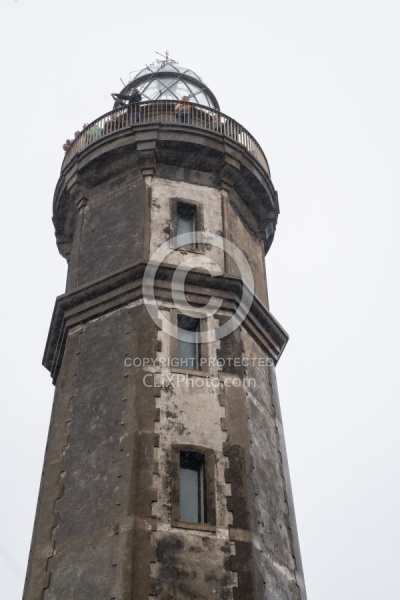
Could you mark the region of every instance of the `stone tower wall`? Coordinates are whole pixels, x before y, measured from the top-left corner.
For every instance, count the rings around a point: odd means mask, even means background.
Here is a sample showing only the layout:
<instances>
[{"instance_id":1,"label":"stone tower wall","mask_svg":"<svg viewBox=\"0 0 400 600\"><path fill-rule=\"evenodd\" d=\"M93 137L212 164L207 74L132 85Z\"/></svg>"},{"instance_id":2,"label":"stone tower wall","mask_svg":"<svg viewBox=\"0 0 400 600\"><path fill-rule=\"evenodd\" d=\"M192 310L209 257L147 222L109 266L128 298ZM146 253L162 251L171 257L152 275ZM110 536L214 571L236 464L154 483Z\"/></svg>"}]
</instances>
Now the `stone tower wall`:
<instances>
[{"instance_id":1,"label":"stone tower wall","mask_svg":"<svg viewBox=\"0 0 400 600\"><path fill-rule=\"evenodd\" d=\"M264 260L267 224L273 219L273 189L269 180L245 155L213 138L206 149L204 139L188 137L186 147L179 141L164 141L158 132L113 142L104 155L101 147L84 155L62 177L56 192L54 218L59 246L69 261L66 293L57 299L44 361L57 385L25 591L23 600L150 600L210 600L305 600L305 594L273 367L288 338L268 310ZM177 353L177 342L155 324L144 305L142 284L145 266L155 251L174 235L176 202L196 204L199 228L233 242L246 256L255 280L255 295L248 318L227 337L203 346L201 355L208 360L201 372L180 369L167 363ZM176 324L177 312L171 293L172 269L183 260L196 268L184 284L194 311L202 314L202 326L224 324L234 313L242 292L242 282L234 261L213 245L204 244L200 249L173 249L162 265L154 287L160 312ZM177 483L179 450L202 452L206 458L207 523L182 523L179 519ZM212 295L223 301L216 315L205 306ZM239 359L239 363L219 370L216 359ZM222 273L212 278L206 271L214 260ZM196 152L189 151L196 140Z\"/></svg>"}]
</instances>

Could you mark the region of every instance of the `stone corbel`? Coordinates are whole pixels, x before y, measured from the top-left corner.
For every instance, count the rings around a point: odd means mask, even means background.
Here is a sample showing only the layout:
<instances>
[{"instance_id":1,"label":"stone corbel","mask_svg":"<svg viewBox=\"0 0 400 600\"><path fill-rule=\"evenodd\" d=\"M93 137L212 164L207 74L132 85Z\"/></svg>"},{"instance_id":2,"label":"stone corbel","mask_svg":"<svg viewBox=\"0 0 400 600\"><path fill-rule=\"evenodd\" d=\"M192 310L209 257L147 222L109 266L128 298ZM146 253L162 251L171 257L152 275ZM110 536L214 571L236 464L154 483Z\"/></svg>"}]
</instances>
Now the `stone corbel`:
<instances>
[{"instance_id":1,"label":"stone corbel","mask_svg":"<svg viewBox=\"0 0 400 600\"><path fill-rule=\"evenodd\" d=\"M225 162L221 169L219 173L219 179L221 188L226 191L229 192L234 185L240 170L240 161L226 153L225 158Z\"/></svg>"},{"instance_id":2,"label":"stone corbel","mask_svg":"<svg viewBox=\"0 0 400 600\"><path fill-rule=\"evenodd\" d=\"M80 182L78 176L74 175L68 182L66 186L68 195L66 201L67 210L64 214L63 231L58 231L56 226L56 236L57 244L60 254L66 259L69 265L74 252L73 246L74 234L76 227L81 227L81 222L83 218L83 213L84 209L87 204L89 196L89 189ZM57 225L53 219L55 226Z\"/></svg>"},{"instance_id":3,"label":"stone corbel","mask_svg":"<svg viewBox=\"0 0 400 600\"><path fill-rule=\"evenodd\" d=\"M84 208L87 204L89 196L89 191L87 187L79 180L79 174L76 174L67 184L67 189L78 211Z\"/></svg>"},{"instance_id":4,"label":"stone corbel","mask_svg":"<svg viewBox=\"0 0 400 600\"><path fill-rule=\"evenodd\" d=\"M136 148L139 160L139 163L143 177L155 175L156 151L156 140L147 140L138 142Z\"/></svg>"}]
</instances>

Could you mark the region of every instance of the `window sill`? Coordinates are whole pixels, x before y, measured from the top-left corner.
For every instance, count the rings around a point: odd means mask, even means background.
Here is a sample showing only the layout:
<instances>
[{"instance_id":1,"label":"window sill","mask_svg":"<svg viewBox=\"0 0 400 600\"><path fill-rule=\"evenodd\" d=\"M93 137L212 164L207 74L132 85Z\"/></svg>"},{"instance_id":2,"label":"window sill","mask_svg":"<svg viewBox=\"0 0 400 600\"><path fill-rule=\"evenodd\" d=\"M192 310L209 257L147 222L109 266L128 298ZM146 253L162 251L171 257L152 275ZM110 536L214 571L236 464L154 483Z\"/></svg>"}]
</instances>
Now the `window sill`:
<instances>
[{"instance_id":1,"label":"window sill","mask_svg":"<svg viewBox=\"0 0 400 600\"><path fill-rule=\"evenodd\" d=\"M216 532L216 526L211 525L206 523L200 523L180 522L172 522L171 525L172 527L184 529L189 529L199 531L203 531Z\"/></svg>"},{"instance_id":2,"label":"window sill","mask_svg":"<svg viewBox=\"0 0 400 600\"><path fill-rule=\"evenodd\" d=\"M171 373L182 374L187 375L193 377L202 377L207 378L211 374L207 371L201 370L203 371L194 370L190 369L186 369L182 367L180 368L175 367L171 367Z\"/></svg>"},{"instance_id":3,"label":"window sill","mask_svg":"<svg viewBox=\"0 0 400 600\"><path fill-rule=\"evenodd\" d=\"M178 246L174 243L170 243L170 248L174 250L182 252L184 254L188 253L201 254L205 255L204 244L198 244L198 245L194 247L190 246Z\"/></svg>"}]
</instances>

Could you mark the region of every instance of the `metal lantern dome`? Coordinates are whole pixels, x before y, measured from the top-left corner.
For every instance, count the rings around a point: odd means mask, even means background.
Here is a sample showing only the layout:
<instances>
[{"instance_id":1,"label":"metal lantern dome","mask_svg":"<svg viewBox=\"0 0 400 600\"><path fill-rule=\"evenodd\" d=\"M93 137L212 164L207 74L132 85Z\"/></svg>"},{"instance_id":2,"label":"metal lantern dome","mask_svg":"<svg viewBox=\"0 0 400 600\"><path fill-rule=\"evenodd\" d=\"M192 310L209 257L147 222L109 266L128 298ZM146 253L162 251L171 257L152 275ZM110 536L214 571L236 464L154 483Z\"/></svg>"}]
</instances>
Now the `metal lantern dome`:
<instances>
[{"instance_id":1,"label":"metal lantern dome","mask_svg":"<svg viewBox=\"0 0 400 600\"><path fill-rule=\"evenodd\" d=\"M214 94L194 71L179 65L171 59L167 59L148 66L137 73L130 83L125 86L121 92L123 94L128 94L132 88L137 88L142 96L142 101L167 100L181 100L183 96L188 96L190 102L200 104L215 109L219 110L219 104Z\"/></svg>"}]
</instances>

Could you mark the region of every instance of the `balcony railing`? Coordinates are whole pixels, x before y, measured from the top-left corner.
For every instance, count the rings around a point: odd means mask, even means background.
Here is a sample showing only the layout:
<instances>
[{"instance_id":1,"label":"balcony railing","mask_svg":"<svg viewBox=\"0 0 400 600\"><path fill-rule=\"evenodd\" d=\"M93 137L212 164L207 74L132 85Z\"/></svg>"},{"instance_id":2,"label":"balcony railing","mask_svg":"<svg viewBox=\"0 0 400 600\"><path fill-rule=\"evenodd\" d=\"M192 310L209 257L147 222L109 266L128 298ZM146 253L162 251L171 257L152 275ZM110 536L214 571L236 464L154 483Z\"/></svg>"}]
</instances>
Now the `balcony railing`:
<instances>
[{"instance_id":1,"label":"balcony railing","mask_svg":"<svg viewBox=\"0 0 400 600\"><path fill-rule=\"evenodd\" d=\"M108 112L85 127L73 141L67 150L63 163L62 168L66 167L72 159L90 145L115 132L133 127L154 123L176 124L193 127L215 132L240 144L256 159L269 174L269 167L265 156L261 148L255 139L245 128L228 116L220 112L198 104L188 103L185 110L176 110L176 101L158 100L124 107Z\"/></svg>"}]
</instances>

